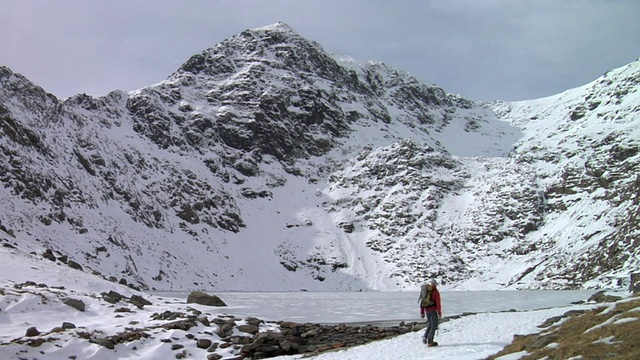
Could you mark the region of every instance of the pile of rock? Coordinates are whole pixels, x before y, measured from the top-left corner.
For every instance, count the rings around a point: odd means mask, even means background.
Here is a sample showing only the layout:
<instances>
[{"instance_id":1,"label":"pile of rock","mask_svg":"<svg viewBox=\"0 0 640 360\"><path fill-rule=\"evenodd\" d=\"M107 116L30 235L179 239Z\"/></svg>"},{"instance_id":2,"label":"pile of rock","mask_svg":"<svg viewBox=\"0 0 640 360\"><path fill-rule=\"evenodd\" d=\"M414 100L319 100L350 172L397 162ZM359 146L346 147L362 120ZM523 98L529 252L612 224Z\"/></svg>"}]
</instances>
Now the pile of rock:
<instances>
[{"instance_id":1,"label":"pile of rock","mask_svg":"<svg viewBox=\"0 0 640 360\"><path fill-rule=\"evenodd\" d=\"M397 326L375 326L371 325L351 326L345 324L329 325L307 323L303 324L285 321L269 323L254 317L248 317L244 320L230 315L219 316L210 320L199 311L194 309L189 309L191 314L168 312L152 315L154 320L177 320L162 326L168 329L179 329L187 331L199 323L212 328L212 331L204 331L190 337L191 341L197 341L197 347L210 351L208 359L218 360L220 356L214 352L218 349L233 348L239 359L249 358L254 359L262 359L285 355L306 354L313 354L365 344L373 341L391 337L422 329L425 324L400 322ZM188 296L187 303L195 303L212 306L227 306L217 296L195 291ZM176 351L181 348L176 345Z\"/></svg>"},{"instance_id":2,"label":"pile of rock","mask_svg":"<svg viewBox=\"0 0 640 360\"><path fill-rule=\"evenodd\" d=\"M331 350L345 348L365 344L369 342L408 333L417 329L416 324L408 324L402 323L398 326L382 327L369 325L361 326L349 326L344 324L332 325L310 324L312 323L301 324L290 322L278 322L280 332L258 332L249 339L240 340L240 353L244 356L255 359L267 358L276 356L309 353L319 353ZM227 339L232 342L236 342L236 339Z\"/></svg>"}]
</instances>

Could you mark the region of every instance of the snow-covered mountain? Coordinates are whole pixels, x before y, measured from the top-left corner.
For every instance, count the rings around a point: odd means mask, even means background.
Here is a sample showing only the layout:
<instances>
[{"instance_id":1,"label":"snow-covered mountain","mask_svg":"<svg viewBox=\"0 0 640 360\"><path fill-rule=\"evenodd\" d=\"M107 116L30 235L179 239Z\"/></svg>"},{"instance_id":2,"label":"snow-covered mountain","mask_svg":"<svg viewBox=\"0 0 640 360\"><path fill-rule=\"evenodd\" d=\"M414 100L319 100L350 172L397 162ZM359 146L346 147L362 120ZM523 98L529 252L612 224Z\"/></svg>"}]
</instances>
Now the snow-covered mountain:
<instances>
[{"instance_id":1,"label":"snow-covered mountain","mask_svg":"<svg viewBox=\"0 0 640 360\"><path fill-rule=\"evenodd\" d=\"M0 72L0 242L138 288L164 290L193 289L238 290L379 290L414 289L427 278L436 277L448 288L559 288L616 286L640 265L638 240L640 105L640 60L611 72L590 84L549 98L522 102L481 104L423 83L408 74L380 63L364 62L326 52L319 44L305 39L283 23L245 31L189 59L164 81L132 92L115 91L100 99L80 94L62 101L4 66Z\"/></svg>"}]
</instances>

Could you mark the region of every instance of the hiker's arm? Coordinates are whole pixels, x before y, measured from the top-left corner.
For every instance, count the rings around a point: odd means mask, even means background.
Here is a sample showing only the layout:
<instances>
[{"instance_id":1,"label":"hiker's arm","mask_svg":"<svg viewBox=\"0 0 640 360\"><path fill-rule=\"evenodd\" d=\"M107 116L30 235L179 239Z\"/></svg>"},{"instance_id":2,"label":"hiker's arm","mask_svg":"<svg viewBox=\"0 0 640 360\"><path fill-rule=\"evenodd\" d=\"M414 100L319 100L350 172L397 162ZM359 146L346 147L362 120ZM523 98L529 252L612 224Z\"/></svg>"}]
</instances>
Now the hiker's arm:
<instances>
[{"instance_id":1,"label":"hiker's arm","mask_svg":"<svg viewBox=\"0 0 640 360\"><path fill-rule=\"evenodd\" d=\"M441 299L439 291L436 291L434 295L435 299L433 300L435 300L437 312L440 318L442 318L442 312Z\"/></svg>"}]
</instances>

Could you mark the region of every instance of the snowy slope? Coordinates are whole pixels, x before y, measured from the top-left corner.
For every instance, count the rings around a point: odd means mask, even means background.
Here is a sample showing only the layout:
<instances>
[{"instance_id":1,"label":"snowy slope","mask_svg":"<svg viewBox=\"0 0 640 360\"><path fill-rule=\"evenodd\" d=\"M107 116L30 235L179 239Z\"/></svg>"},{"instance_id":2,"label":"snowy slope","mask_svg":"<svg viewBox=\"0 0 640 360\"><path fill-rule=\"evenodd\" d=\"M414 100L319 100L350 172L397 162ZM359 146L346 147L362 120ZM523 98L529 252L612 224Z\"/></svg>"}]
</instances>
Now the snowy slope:
<instances>
[{"instance_id":1,"label":"snowy slope","mask_svg":"<svg viewBox=\"0 0 640 360\"><path fill-rule=\"evenodd\" d=\"M640 267L638 214L639 216L640 172L640 59L628 65L611 71L589 84L548 98L507 104L495 104L494 109L506 120L522 129L525 135L518 143L513 155L516 162L527 167L536 174L535 181L544 192L545 216L539 229L528 236L528 243L539 245L538 254L529 262L537 265L522 280L534 282L552 278L577 284L592 284L599 283L615 286L617 281Z\"/></svg>"},{"instance_id":2,"label":"snowy slope","mask_svg":"<svg viewBox=\"0 0 640 360\"><path fill-rule=\"evenodd\" d=\"M18 248L48 248L55 257L66 257L102 277L143 289L310 290L413 289L429 277L438 277L447 287L466 288L620 286L616 281L638 266L637 239L636 217L638 182L635 177L638 161L638 62L585 86L548 99L483 106L380 63L358 61L325 52L319 44L305 39L283 23L243 32L190 58L164 81L129 93L116 91L97 99L81 94L62 102L10 69L0 67L0 222L7 241L19 234Z\"/></svg>"}]
</instances>

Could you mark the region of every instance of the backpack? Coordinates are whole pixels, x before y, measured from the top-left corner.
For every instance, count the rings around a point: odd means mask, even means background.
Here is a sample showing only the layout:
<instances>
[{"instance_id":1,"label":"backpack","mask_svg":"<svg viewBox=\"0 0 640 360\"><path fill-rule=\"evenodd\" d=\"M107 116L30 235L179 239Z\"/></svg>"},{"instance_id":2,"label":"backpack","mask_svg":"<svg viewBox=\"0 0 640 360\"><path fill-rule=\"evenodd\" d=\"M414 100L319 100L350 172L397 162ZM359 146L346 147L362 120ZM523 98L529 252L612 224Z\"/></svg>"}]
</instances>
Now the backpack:
<instances>
[{"instance_id":1,"label":"backpack","mask_svg":"<svg viewBox=\"0 0 640 360\"><path fill-rule=\"evenodd\" d=\"M429 285L426 296L422 299L420 306L424 308L431 307L432 307L436 305L434 301L432 299L432 289Z\"/></svg>"}]
</instances>

